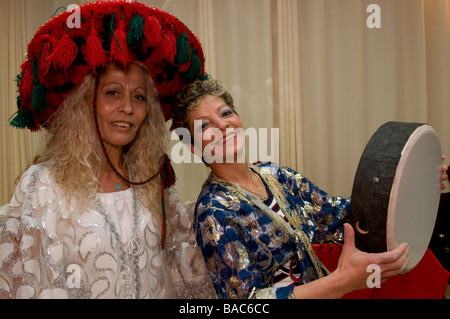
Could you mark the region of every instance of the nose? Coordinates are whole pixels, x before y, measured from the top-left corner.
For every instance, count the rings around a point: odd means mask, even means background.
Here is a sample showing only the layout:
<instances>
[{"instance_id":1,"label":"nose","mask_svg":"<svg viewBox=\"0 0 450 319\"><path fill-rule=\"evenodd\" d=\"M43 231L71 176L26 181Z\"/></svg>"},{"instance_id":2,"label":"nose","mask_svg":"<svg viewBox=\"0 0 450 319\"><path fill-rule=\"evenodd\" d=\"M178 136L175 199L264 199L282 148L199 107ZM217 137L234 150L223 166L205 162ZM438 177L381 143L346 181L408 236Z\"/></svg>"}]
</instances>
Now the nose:
<instances>
[{"instance_id":1,"label":"nose","mask_svg":"<svg viewBox=\"0 0 450 319\"><path fill-rule=\"evenodd\" d=\"M221 130L225 130L230 125L227 120L220 117L218 117L217 119L216 117L215 124L216 128L220 129Z\"/></svg>"},{"instance_id":2,"label":"nose","mask_svg":"<svg viewBox=\"0 0 450 319\"><path fill-rule=\"evenodd\" d=\"M122 112L128 115L133 113L133 107L132 100L131 96L127 95L125 95L123 99L120 101L119 108L119 112Z\"/></svg>"},{"instance_id":3,"label":"nose","mask_svg":"<svg viewBox=\"0 0 450 319\"><path fill-rule=\"evenodd\" d=\"M211 118L210 126L208 128L203 134L202 137L205 140L213 140L213 139L223 135L226 130L226 128L230 126L230 124L224 119L220 117L213 117L215 118Z\"/></svg>"}]
</instances>

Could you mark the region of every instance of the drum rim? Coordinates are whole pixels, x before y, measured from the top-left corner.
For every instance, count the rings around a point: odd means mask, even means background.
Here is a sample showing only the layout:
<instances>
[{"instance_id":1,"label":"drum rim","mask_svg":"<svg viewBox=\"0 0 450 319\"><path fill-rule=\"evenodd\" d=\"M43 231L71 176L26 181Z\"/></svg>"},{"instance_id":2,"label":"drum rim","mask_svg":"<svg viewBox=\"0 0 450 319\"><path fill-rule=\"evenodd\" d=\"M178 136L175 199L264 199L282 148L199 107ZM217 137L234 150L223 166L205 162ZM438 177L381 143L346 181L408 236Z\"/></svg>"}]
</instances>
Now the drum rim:
<instances>
[{"instance_id":1,"label":"drum rim","mask_svg":"<svg viewBox=\"0 0 450 319\"><path fill-rule=\"evenodd\" d=\"M395 211L394 211L400 184L398 181L401 177L410 153L411 153L416 142L421 138L431 133L438 143L440 145L438 137L434 129L427 123L416 128L404 145L401 156L396 169L389 199L386 220L386 243L387 251L393 250L401 243L397 243L395 239ZM413 260L412 258L410 263L405 269L404 273L408 272L414 268L419 263L426 251L428 245L425 245L415 252L418 257ZM440 185L437 184L436 193L440 193ZM431 233L427 237L431 238L432 230L426 230ZM436 204L436 215L437 213L437 209L438 201ZM409 149L407 145L413 145Z\"/></svg>"}]
</instances>

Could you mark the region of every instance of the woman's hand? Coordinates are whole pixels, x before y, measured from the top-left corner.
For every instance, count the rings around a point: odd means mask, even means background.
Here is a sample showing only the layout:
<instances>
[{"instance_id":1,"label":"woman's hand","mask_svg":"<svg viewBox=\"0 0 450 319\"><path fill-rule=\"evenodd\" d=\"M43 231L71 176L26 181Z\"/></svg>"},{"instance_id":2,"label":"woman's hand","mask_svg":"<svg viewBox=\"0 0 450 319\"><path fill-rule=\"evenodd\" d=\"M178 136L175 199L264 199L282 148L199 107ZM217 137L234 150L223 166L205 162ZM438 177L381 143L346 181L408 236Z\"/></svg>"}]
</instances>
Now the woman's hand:
<instances>
[{"instance_id":1,"label":"woman's hand","mask_svg":"<svg viewBox=\"0 0 450 319\"><path fill-rule=\"evenodd\" d=\"M368 253L360 251L355 247L353 227L349 224L345 224L344 242L344 246L339 260L337 269L329 275L303 285L296 286L293 291L296 299L305 299L310 298L314 299L331 298L339 298L346 294L355 290L368 288L367 278L371 275L372 271L369 267L371 265L377 265L380 269L380 283L384 282L390 277L397 275L403 272L409 261L408 255L409 249L408 244L402 244L392 251L380 253Z\"/></svg>"},{"instance_id":2,"label":"woman's hand","mask_svg":"<svg viewBox=\"0 0 450 319\"><path fill-rule=\"evenodd\" d=\"M380 271L380 283L384 282L390 277L397 275L403 272L409 261L408 255L409 247L406 243L400 245L396 248L388 252L378 253L368 253L358 250L355 246L354 228L349 224L344 224L344 246L339 260L337 269L331 274L337 278L339 284L347 288L349 292L355 290L367 288L367 279L372 271L368 271L369 265L375 265L379 267Z\"/></svg>"},{"instance_id":3,"label":"woman's hand","mask_svg":"<svg viewBox=\"0 0 450 319\"><path fill-rule=\"evenodd\" d=\"M448 172L447 174L448 168L449 167L444 164L442 164L441 169L441 179L442 181L441 186L441 190L445 190L447 186L445 182L448 181ZM442 155L442 161L445 161L446 157L445 155Z\"/></svg>"}]
</instances>

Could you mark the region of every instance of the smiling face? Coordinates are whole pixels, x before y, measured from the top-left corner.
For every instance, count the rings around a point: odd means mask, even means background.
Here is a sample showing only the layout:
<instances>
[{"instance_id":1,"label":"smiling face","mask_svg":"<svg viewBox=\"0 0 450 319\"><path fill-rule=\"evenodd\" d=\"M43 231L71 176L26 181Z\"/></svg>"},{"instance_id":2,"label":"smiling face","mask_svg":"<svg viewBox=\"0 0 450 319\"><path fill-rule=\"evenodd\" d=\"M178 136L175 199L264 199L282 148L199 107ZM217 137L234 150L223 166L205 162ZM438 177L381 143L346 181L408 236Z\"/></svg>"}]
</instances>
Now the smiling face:
<instances>
[{"instance_id":1,"label":"smiling face","mask_svg":"<svg viewBox=\"0 0 450 319\"><path fill-rule=\"evenodd\" d=\"M107 149L111 147L120 149L124 146L132 142L136 135L140 126L147 116L147 75L143 69L139 66L134 64L129 65L126 73L114 64L110 64L107 68L105 73L100 77L99 82L97 101L97 118L101 135Z\"/></svg>"},{"instance_id":2,"label":"smiling face","mask_svg":"<svg viewBox=\"0 0 450 319\"><path fill-rule=\"evenodd\" d=\"M208 95L200 100L196 109L189 111L188 120L189 129L194 138L194 143L191 150L198 155L203 157L208 164L219 163L228 163L238 161L238 156L243 154L245 143L245 138L243 126L239 117L225 102L222 98L212 95Z\"/></svg>"}]
</instances>

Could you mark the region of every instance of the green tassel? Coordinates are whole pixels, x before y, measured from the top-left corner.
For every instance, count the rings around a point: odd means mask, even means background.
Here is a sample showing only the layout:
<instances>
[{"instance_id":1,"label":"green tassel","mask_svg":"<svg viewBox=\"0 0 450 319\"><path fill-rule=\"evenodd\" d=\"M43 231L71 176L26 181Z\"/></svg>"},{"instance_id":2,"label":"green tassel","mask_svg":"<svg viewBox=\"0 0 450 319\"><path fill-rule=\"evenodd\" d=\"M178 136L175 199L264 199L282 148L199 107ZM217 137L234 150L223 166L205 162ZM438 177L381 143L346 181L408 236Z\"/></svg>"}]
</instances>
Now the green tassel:
<instances>
[{"instance_id":1,"label":"green tassel","mask_svg":"<svg viewBox=\"0 0 450 319\"><path fill-rule=\"evenodd\" d=\"M161 248L164 249L166 248L166 213L165 204L164 193L164 189L162 189L161 201L162 211L162 235L161 244Z\"/></svg>"},{"instance_id":2,"label":"green tassel","mask_svg":"<svg viewBox=\"0 0 450 319\"><path fill-rule=\"evenodd\" d=\"M32 69L34 80L34 82L38 81L38 61L36 60L32 60Z\"/></svg>"},{"instance_id":3,"label":"green tassel","mask_svg":"<svg viewBox=\"0 0 450 319\"><path fill-rule=\"evenodd\" d=\"M40 112L44 110L47 106L47 102L45 92L45 87L39 82L38 73L38 67L37 60L33 60L32 63L32 67L34 78L33 83L34 81L34 85L32 95L32 102L33 110Z\"/></svg>"},{"instance_id":4,"label":"green tassel","mask_svg":"<svg viewBox=\"0 0 450 319\"><path fill-rule=\"evenodd\" d=\"M20 110L15 113L15 117L11 120L9 121L11 126L21 129L28 128L30 128L34 126L34 121L32 112L29 109L25 108L21 112Z\"/></svg>"},{"instance_id":5,"label":"green tassel","mask_svg":"<svg viewBox=\"0 0 450 319\"><path fill-rule=\"evenodd\" d=\"M20 86L20 82L22 78L21 74L18 74L15 79L18 89Z\"/></svg>"},{"instance_id":6,"label":"green tassel","mask_svg":"<svg viewBox=\"0 0 450 319\"><path fill-rule=\"evenodd\" d=\"M25 108L22 112L21 107L21 100L22 100L20 95L17 96L17 102L16 100L18 111L13 114L8 120L11 126L21 129L28 128L32 127L34 125L34 121L32 112L29 109ZM21 74L18 74L15 79L16 83L17 81L17 85L19 88L19 83L22 78Z\"/></svg>"},{"instance_id":7,"label":"green tassel","mask_svg":"<svg viewBox=\"0 0 450 319\"><path fill-rule=\"evenodd\" d=\"M190 45L188 41L189 37L189 36L184 33L180 36L180 37L176 39L176 45L177 51L175 59L175 62L179 65L181 65L189 61L190 55Z\"/></svg>"},{"instance_id":8,"label":"green tassel","mask_svg":"<svg viewBox=\"0 0 450 319\"><path fill-rule=\"evenodd\" d=\"M198 76L201 71L201 62L199 58L193 50L192 54L190 67L188 71L185 75L185 79L190 82L190 81L194 81Z\"/></svg>"},{"instance_id":9,"label":"green tassel","mask_svg":"<svg viewBox=\"0 0 450 319\"><path fill-rule=\"evenodd\" d=\"M136 44L139 44L143 35L144 22L141 16L140 15L136 15L131 19L130 24L130 28L127 37L128 38L127 43L130 47Z\"/></svg>"},{"instance_id":10,"label":"green tassel","mask_svg":"<svg viewBox=\"0 0 450 319\"><path fill-rule=\"evenodd\" d=\"M39 82L34 85L34 86L32 94L32 105L34 110L38 112L42 112L47 107L47 103L44 86L40 83Z\"/></svg>"}]
</instances>

